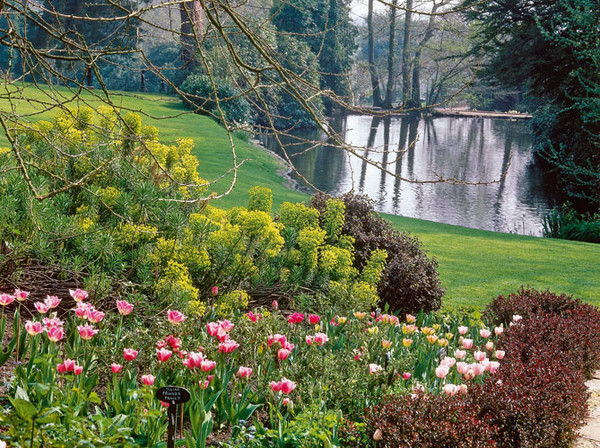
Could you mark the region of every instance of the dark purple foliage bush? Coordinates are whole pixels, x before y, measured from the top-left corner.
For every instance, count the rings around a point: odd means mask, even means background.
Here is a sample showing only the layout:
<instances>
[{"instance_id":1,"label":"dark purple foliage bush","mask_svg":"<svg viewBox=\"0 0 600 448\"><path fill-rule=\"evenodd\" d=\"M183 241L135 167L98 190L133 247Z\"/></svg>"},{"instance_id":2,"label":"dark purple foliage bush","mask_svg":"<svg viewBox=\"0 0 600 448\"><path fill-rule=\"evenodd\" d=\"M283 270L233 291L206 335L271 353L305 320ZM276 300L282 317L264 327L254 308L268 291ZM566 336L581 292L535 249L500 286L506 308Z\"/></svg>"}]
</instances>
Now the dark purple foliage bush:
<instances>
[{"instance_id":1,"label":"dark purple foliage bush","mask_svg":"<svg viewBox=\"0 0 600 448\"><path fill-rule=\"evenodd\" d=\"M506 328L499 341L499 346L507 353L499 370L488 378L483 385L475 384L469 387L468 395L451 397L428 395L391 397L367 411L365 420L372 434L379 428L383 434L383 446L449 446L496 446L500 448L550 448L571 446L586 416L588 392L584 381L600 364L600 310L568 296L522 288L518 293L505 297L499 296L487 309L485 314L495 322L510 322L514 314L523 315L524 319ZM469 438L474 424L481 428L482 438L474 442ZM459 445L455 435L462 438L466 445Z\"/></svg>"},{"instance_id":2,"label":"dark purple foliage bush","mask_svg":"<svg viewBox=\"0 0 600 448\"><path fill-rule=\"evenodd\" d=\"M568 364L563 363L547 354L543 356L537 356L526 362L516 359L506 359L498 372L483 385L473 387L468 396L480 411L479 418L486 418L498 428L495 438L499 448L516 448L523 447L540 448L569 447L575 438L577 428L581 427L586 413L587 390L584 383L585 379L582 372L574 369Z\"/></svg>"},{"instance_id":3,"label":"dark purple foliage bush","mask_svg":"<svg viewBox=\"0 0 600 448\"><path fill-rule=\"evenodd\" d=\"M566 310L574 309L575 307L584 306L592 309L596 309L590 305L584 304L579 300L565 294L558 295L549 291L540 291L530 288L523 287L516 293L510 294L507 298L501 295L494 299L486 308L484 312L484 319L497 325L501 324L508 325L512 320L512 315L520 315L525 318L529 316L541 313L561 313Z\"/></svg>"},{"instance_id":4,"label":"dark purple foliage bush","mask_svg":"<svg viewBox=\"0 0 600 448\"><path fill-rule=\"evenodd\" d=\"M378 428L383 436L377 446L389 448L411 447L430 448L492 448L497 446L493 438L497 432L490 419L475 405L465 396L458 395L450 397L444 395L420 394L389 397L379 405L371 408L367 411L366 420L371 437Z\"/></svg>"},{"instance_id":5,"label":"dark purple foliage bush","mask_svg":"<svg viewBox=\"0 0 600 448\"><path fill-rule=\"evenodd\" d=\"M355 267L361 269L370 257L371 252L377 249L387 250L388 257L385 270L377 287L379 295L383 303L387 303L392 311L416 313L421 310L427 312L439 309L444 291L441 286L437 270L437 260L428 258L418 239L393 228L390 223L374 212L372 200L367 197L349 193L341 197L346 207L343 234L351 236L355 239ZM329 197L323 194L316 194L311 199L311 205L323 213L326 202Z\"/></svg>"}]
</instances>

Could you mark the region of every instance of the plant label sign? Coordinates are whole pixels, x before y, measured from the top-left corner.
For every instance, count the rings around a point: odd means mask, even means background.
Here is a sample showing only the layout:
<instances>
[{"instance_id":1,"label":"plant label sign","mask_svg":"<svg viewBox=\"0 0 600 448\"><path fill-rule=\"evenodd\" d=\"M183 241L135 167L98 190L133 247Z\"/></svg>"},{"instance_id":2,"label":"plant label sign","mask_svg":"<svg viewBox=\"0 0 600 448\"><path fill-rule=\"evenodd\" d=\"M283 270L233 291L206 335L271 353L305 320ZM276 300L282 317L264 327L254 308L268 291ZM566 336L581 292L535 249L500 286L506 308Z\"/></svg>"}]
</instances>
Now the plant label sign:
<instances>
[{"instance_id":1,"label":"plant label sign","mask_svg":"<svg viewBox=\"0 0 600 448\"><path fill-rule=\"evenodd\" d=\"M190 393L186 388L175 386L168 386L157 389L155 397L163 402L170 403L167 412L168 419L167 438L167 448L175 448L175 436L176 422L177 404L182 404L190 400Z\"/></svg>"},{"instance_id":2,"label":"plant label sign","mask_svg":"<svg viewBox=\"0 0 600 448\"><path fill-rule=\"evenodd\" d=\"M177 404L184 403L190 400L190 392L186 389L182 387L174 386L168 386L160 388L156 391L156 398L164 402L168 403L172 405Z\"/></svg>"}]
</instances>

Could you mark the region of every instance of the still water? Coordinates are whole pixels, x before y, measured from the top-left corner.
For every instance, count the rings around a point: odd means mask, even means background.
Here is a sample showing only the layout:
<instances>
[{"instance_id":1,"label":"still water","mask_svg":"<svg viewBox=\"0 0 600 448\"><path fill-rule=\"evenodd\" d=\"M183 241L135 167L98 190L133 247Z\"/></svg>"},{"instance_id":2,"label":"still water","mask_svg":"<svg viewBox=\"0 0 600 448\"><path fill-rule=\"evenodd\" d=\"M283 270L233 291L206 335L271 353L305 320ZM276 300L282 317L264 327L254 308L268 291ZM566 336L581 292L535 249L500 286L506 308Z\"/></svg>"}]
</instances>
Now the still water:
<instances>
[{"instance_id":1,"label":"still water","mask_svg":"<svg viewBox=\"0 0 600 448\"><path fill-rule=\"evenodd\" d=\"M527 122L495 118L447 117L422 119L407 117L391 117L380 119L364 116L352 115L338 118L330 124L349 144L359 148L355 156L324 143L307 152L308 145L298 144L288 147L287 152L299 172L318 189L337 195L350 191L368 195L374 200L378 211L439 222L495 231L534 235L542 235L541 217L554 206L547 192L542 171L535 165L531 147L532 139ZM455 185L447 183L418 183L436 179L437 175L469 182L495 182L484 185ZM273 139L265 137L261 140L270 150L282 155L281 149ZM382 171L366 162L366 158L386 169ZM306 184L296 175L292 174L301 189ZM306 135L302 138L319 140L320 135Z\"/></svg>"}]
</instances>

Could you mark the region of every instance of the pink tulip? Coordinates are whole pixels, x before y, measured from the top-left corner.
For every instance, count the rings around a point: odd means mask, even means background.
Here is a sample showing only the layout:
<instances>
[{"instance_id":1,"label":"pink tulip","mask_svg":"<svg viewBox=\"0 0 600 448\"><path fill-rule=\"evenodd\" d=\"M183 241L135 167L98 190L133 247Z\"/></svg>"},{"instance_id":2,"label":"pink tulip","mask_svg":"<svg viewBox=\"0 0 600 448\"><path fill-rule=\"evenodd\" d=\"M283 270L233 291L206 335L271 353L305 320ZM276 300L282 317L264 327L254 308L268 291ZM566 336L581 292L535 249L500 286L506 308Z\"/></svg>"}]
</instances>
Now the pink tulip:
<instances>
[{"instance_id":1,"label":"pink tulip","mask_svg":"<svg viewBox=\"0 0 600 448\"><path fill-rule=\"evenodd\" d=\"M444 365L440 365L435 369L435 373L438 378L442 379L446 377L448 375L449 371L449 367Z\"/></svg>"},{"instance_id":2,"label":"pink tulip","mask_svg":"<svg viewBox=\"0 0 600 448\"><path fill-rule=\"evenodd\" d=\"M291 402L291 400L287 397L283 399L282 403L284 406L288 406Z\"/></svg>"},{"instance_id":3,"label":"pink tulip","mask_svg":"<svg viewBox=\"0 0 600 448\"><path fill-rule=\"evenodd\" d=\"M503 333L504 329L503 327L495 327L494 331L497 336L501 335Z\"/></svg>"},{"instance_id":4,"label":"pink tulip","mask_svg":"<svg viewBox=\"0 0 600 448\"><path fill-rule=\"evenodd\" d=\"M329 339L327 335L323 333L316 333L314 336L314 341L317 345L321 346L325 344Z\"/></svg>"},{"instance_id":5,"label":"pink tulip","mask_svg":"<svg viewBox=\"0 0 600 448\"><path fill-rule=\"evenodd\" d=\"M486 350L491 351L494 349L494 343L492 341L488 341L486 344Z\"/></svg>"},{"instance_id":6,"label":"pink tulip","mask_svg":"<svg viewBox=\"0 0 600 448\"><path fill-rule=\"evenodd\" d=\"M480 336L483 338L488 338L491 334L490 330L483 328L484 329L480 329Z\"/></svg>"},{"instance_id":7,"label":"pink tulip","mask_svg":"<svg viewBox=\"0 0 600 448\"><path fill-rule=\"evenodd\" d=\"M285 378L281 378L283 379L279 382L281 383L281 387L280 389L283 394L288 394L292 392L295 389L296 385L294 382Z\"/></svg>"},{"instance_id":8,"label":"pink tulip","mask_svg":"<svg viewBox=\"0 0 600 448\"><path fill-rule=\"evenodd\" d=\"M475 351L474 354L475 361L476 360L480 362L486 359L486 353L481 351Z\"/></svg>"},{"instance_id":9,"label":"pink tulip","mask_svg":"<svg viewBox=\"0 0 600 448\"><path fill-rule=\"evenodd\" d=\"M72 372L74 369L76 365L76 364L75 360L67 359L66 358L63 362L63 364L65 367L66 372Z\"/></svg>"},{"instance_id":10,"label":"pink tulip","mask_svg":"<svg viewBox=\"0 0 600 448\"><path fill-rule=\"evenodd\" d=\"M125 348L123 351L124 359L127 361L131 361L135 360L139 352L135 350L132 348Z\"/></svg>"},{"instance_id":11,"label":"pink tulip","mask_svg":"<svg viewBox=\"0 0 600 448\"><path fill-rule=\"evenodd\" d=\"M123 366L119 364L115 363L114 363L112 364L111 365L111 370L113 373L117 373L121 371Z\"/></svg>"},{"instance_id":12,"label":"pink tulip","mask_svg":"<svg viewBox=\"0 0 600 448\"><path fill-rule=\"evenodd\" d=\"M229 332L234 328L234 324L231 321L227 320L222 320L224 321L219 321L219 327L225 332Z\"/></svg>"},{"instance_id":13,"label":"pink tulip","mask_svg":"<svg viewBox=\"0 0 600 448\"><path fill-rule=\"evenodd\" d=\"M167 317L169 322L174 325L178 325L182 323L186 318L182 313L176 310L170 310L170 308L167 312Z\"/></svg>"},{"instance_id":14,"label":"pink tulip","mask_svg":"<svg viewBox=\"0 0 600 448\"><path fill-rule=\"evenodd\" d=\"M69 292L71 296L76 302L80 302L84 300L88 297L88 293L84 290L78 289L74 290L69 290Z\"/></svg>"},{"instance_id":15,"label":"pink tulip","mask_svg":"<svg viewBox=\"0 0 600 448\"><path fill-rule=\"evenodd\" d=\"M83 371L83 366L77 365L76 364L73 368L73 371L74 375L80 375Z\"/></svg>"},{"instance_id":16,"label":"pink tulip","mask_svg":"<svg viewBox=\"0 0 600 448\"><path fill-rule=\"evenodd\" d=\"M501 350L497 350L495 353L495 355L496 359L501 360L505 357L505 351Z\"/></svg>"},{"instance_id":17,"label":"pink tulip","mask_svg":"<svg viewBox=\"0 0 600 448\"><path fill-rule=\"evenodd\" d=\"M205 381L199 380L199 385L201 389L207 389L209 387L210 383L210 381L208 380L203 380Z\"/></svg>"},{"instance_id":18,"label":"pink tulip","mask_svg":"<svg viewBox=\"0 0 600 448\"><path fill-rule=\"evenodd\" d=\"M406 321L411 324L416 322L416 317L414 315L408 314L406 316Z\"/></svg>"},{"instance_id":19,"label":"pink tulip","mask_svg":"<svg viewBox=\"0 0 600 448\"><path fill-rule=\"evenodd\" d=\"M492 374L494 374L499 369L500 365L501 364L497 361L490 361L489 363L489 367L486 369Z\"/></svg>"},{"instance_id":20,"label":"pink tulip","mask_svg":"<svg viewBox=\"0 0 600 448\"><path fill-rule=\"evenodd\" d=\"M202 353L194 352L190 352L187 358L183 363L186 367L190 369L194 369L200 366L203 360L205 359L203 354Z\"/></svg>"},{"instance_id":21,"label":"pink tulip","mask_svg":"<svg viewBox=\"0 0 600 448\"><path fill-rule=\"evenodd\" d=\"M458 373L462 374L466 374L469 370L469 366L467 363L463 362L458 362L456 365L456 366Z\"/></svg>"},{"instance_id":22,"label":"pink tulip","mask_svg":"<svg viewBox=\"0 0 600 448\"><path fill-rule=\"evenodd\" d=\"M33 336L41 333L45 330L40 322L32 321L27 321L25 324L26 331L31 335Z\"/></svg>"},{"instance_id":23,"label":"pink tulip","mask_svg":"<svg viewBox=\"0 0 600 448\"><path fill-rule=\"evenodd\" d=\"M63 338L64 336L64 331L62 327L52 327L47 329L47 335L49 340L53 342L57 342Z\"/></svg>"},{"instance_id":24,"label":"pink tulip","mask_svg":"<svg viewBox=\"0 0 600 448\"><path fill-rule=\"evenodd\" d=\"M515 324L516 323L522 320L523 319L521 315L514 315L512 316L512 320Z\"/></svg>"},{"instance_id":25,"label":"pink tulip","mask_svg":"<svg viewBox=\"0 0 600 448\"><path fill-rule=\"evenodd\" d=\"M372 375L381 371L382 371L382 367L379 365L372 363L370 363L369 366L369 373Z\"/></svg>"},{"instance_id":26,"label":"pink tulip","mask_svg":"<svg viewBox=\"0 0 600 448\"><path fill-rule=\"evenodd\" d=\"M50 296L48 295L44 302L48 307L50 309L56 308L60 303L62 301L56 296Z\"/></svg>"},{"instance_id":27,"label":"pink tulip","mask_svg":"<svg viewBox=\"0 0 600 448\"><path fill-rule=\"evenodd\" d=\"M455 350L454 354L455 358L460 359L464 359L466 356L466 351L460 350Z\"/></svg>"},{"instance_id":28,"label":"pink tulip","mask_svg":"<svg viewBox=\"0 0 600 448\"><path fill-rule=\"evenodd\" d=\"M403 372L402 377L405 381L406 380L410 379L412 375L411 374L410 372Z\"/></svg>"},{"instance_id":29,"label":"pink tulip","mask_svg":"<svg viewBox=\"0 0 600 448\"><path fill-rule=\"evenodd\" d=\"M219 292L219 288L217 286L213 286L211 290L211 294L214 296L217 296Z\"/></svg>"},{"instance_id":30,"label":"pink tulip","mask_svg":"<svg viewBox=\"0 0 600 448\"><path fill-rule=\"evenodd\" d=\"M117 299L116 304L118 311L122 316L126 316L132 313L133 309L133 304L130 303L125 300L118 300Z\"/></svg>"},{"instance_id":31,"label":"pink tulip","mask_svg":"<svg viewBox=\"0 0 600 448\"><path fill-rule=\"evenodd\" d=\"M447 356L443 358L440 364L443 365L447 366L448 368L452 368L455 364L456 363L456 359L452 357Z\"/></svg>"},{"instance_id":32,"label":"pink tulip","mask_svg":"<svg viewBox=\"0 0 600 448\"><path fill-rule=\"evenodd\" d=\"M243 367L239 367L237 374L238 377L241 378L249 378L251 375L253 370L251 369L253 368Z\"/></svg>"},{"instance_id":33,"label":"pink tulip","mask_svg":"<svg viewBox=\"0 0 600 448\"><path fill-rule=\"evenodd\" d=\"M155 377L153 375L149 374L145 375L144 374L141 378L143 383L147 386L151 386L153 385L155 381Z\"/></svg>"},{"instance_id":34,"label":"pink tulip","mask_svg":"<svg viewBox=\"0 0 600 448\"><path fill-rule=\"evenodd\" d=\"M282 387L282 386L281 382L277 382L271 381L270 386L272 388L273 392L280 392Z\"/></svg>"},{"instance_id":35,"label":"pink tulip","mask_svg":"<svg viewBox=\"0 0 600 448\"><path fill-rule=\"evenodd\" d=\"M176 337L173 335L169 335L165 338L165 342L175 351L176 351L180 348L182 343L181 339Z\"/></svg>"},{"instance_id":36,"label":"pink tulip","mask_svg":"<svg viewBox=\"0 0 600 448\"><path fill-rule=\"evenodd\" d=\"M43 302L35 302L34 305L36 309L39 313L44 314L49 311L49 307Z\"/></svg>"},{"instance_id":37,"label":"pink tulip","mask_svg":"<svg viewBox=\"0 0 600 448\"><path fill-rule=\"evenodd\" d=\"M93 328L93 327L89 325L85 325L83 326L78 326L77 328L80 335L83 340L88 340L92 339L93 336L98 333L99 330Z\"/></svg>"},{"instance_id":38,"label":"pink tulip","mask_svg":"<svg viewBox=\"0 0 600 448\"><path fill-rule=\"evenodd\" d=\"M485 366L481 364L477 363L475 363L470 365L470 370L472 370L473 371L475 375L482 375L485 371Z\"/></svg>"},{"instance_id":39,"label":"pink tulip","mask_svg":"<svg viewBox=\"0 0 600 448\"><path fill-rule=\"evenodd\" d=\"M309 316L309 323L314 325L319 323L320 319L319 315L311 314Z\"/></svg>"},{"instance_id":40,"label":"pink tulip","mask_svg":"<svg viewBox=\"0 0 600 448\"><path fill-rule=\"evenodd\" d=\"M216 363L217 362L205 359L200 362L200 369L205 372L207 372L212 370L216 367Z\"/></svg>"},{"instance_id":41,"label":"pink tulip","mask_svg":"<svg viewBox=\"0 0 600 448\"><path fill-rule=\"evenodd\" d=\"M97 323L103 320L104 316L105 318L105 313L97 310L92 307L88 314L88 319L90 323Z\"/></svg>"},{"instance_id":42,"label":"pink tulip","mask_svg":"<svg viewBox=\"0 0 600 448\"><path fill-rule=\"evenodd\" d=\"M29 292L20 290L21 289L16 289L14 293L15 298L19 301L21 301L21 302L27 299L30 293Z\"/></svg>"},{"instance_id":43,"label":"pink tulip","mask_svg":"<svg viewBox=\"0 0 600 448\"><path fill-rule=\"evenodd\" d=\"M219 324L216 322L209 322L207 325L207 331L210 336L217 336L218 332L220 328Z\"/></svg>"},{"instance_id":44,"label":"pink tulip","mask_svg":"<svg viewBox=\"0 0 600 448\"><path fill-rule=\"evenodd\" d=\"M261 316L260 314L256 314L251 311L250 311L246 313L246 317L251 321L255 323L261 318Z\"/></svg>"},{"instance_id":45,"label":"pink tulip","mask_svg":"<svg viewBox=\"0 0 600 448\"><path fill-rule=\"evenodd\" d=\"M227 341L220 344L219 345L219 352L224 353L230 353L232 352L239 347L239 344L235 341L231 339Z\"/></svg>"},{"instance_id":46,"label":"pink tulip","mask_svg":"<svg viewBox=\"0 0 600 448\"><path fill-rule=\"evenodd\" d=\"M471 349L473 346L473 340L471 339L466 338L462 340L462 345L464 349Z\"/></svg>"},{"instance_id":47,"label":"pink tulip","mask_svg":"<svg viewBox=\"0 0 600 448\"><path fill-rule=\"evenodd\" d=\"M166 362L172 355L172 351L165 349L167 348L162 348L158 350L157 349L157 354L159 362Z\"/></svg>"},{"instance_id":48,"label":"pink tulip","mask_svg":"<svg viewBox=\"0 0 600 448\"><path fill-rule=\"evenodd\" d=\"M63 321L56 317L50 318L46 318L46 317L42 319L43 323L47 330L54 327L63 327Z\"/></svg>"},{"instance_id":49,"label":"pink tulip","mask_svg":"<svg viewBox=\"0 0 600 448\"><path fill-rule=\"evenodd\" d=\"M461 335L465 335L468 331L468 327L464 326L459 326L458 329L459 334Z\"/></svg>"},{"instance_id":50,"label":"pink tulip","mask_svg":"<svg viewBox=\"0 0 600 448\"><path fill-rule=\"evenodd\" d=\"M66 368L64 364L65 363L59 363L61 364L57 364L56 369L58 373L62 375L62 374L66 373Z\"/></svg>"},{"instance_id":51,"label":"pink tulip","mask_svg":"<svg viewBox=\"0 0 600 448\"><path fill-rule=\"evenodd\" d=\"M94 307L89 303L85 302L78 302L76 307L74 310L76 314L79 318L88 319L89 317L89 313L94 310Z\"/></svg>"},{"instance_id":52,"label":"pink tulip","mask_svg":"<svg viewBox=\"0 0 600 448\"><path fill-rule=\"evenodd\" d=\"M281 381L281 393L284 394L290 394L296 387L296 383L293 382L284 378Z\"/></svg>"},{"instance_id":53,"label":"pink tulip","mask_svg":"<svg viewBox=\"0 0 600 448\"><path fill-rule=\"evenodd\" d=\"M308 335L305 338L307 344L309 345L313 345L314 341L314 336Z\"/></svg>"},{"instance_id":54,"label":"pink tulip","mask_svg":"<svg viewBox=\"0 0 600 448\"><path fill-rule=\"evenodd\" d=\"M443 386L443 390L445 394L451 396L455 395L458 391L459 390L457 386L453 384L447 384Z\"/></svg>"},{"instance_id":55,"label":"pink tulip","mask_svg":"<svg viewBox=\"0 0 600 448\"><path fill-rule=\"evenodd\" d=\"M291 351L282 348L278 350L277 355L279 360L286 360L289 356L291 353Z\"/></svg>"},{"instance_id":56,"label":"pink tulip","mask_svg":"<svg viewBox=\"0 0 600 448\"><path fill-rule=\"evenodd\" d=\"M303 321L304 319L304 314L296 312L295 311L288 319L288 323L299 323Z\"/></svg>"},{"instance_id":57,"label":"pink tulip","mask_svg":"<svg viewBox=\"0 0 600 448\"><path fill-rule=\"evenodd\" d=\"M6 306L11 304L15 299L15 297L11 295L3 293L1 294L0 295L0 305L2 306Z\"/></svg>"},{"instance_id":58,"label":"pink tulip","mask_svg":"<svg viewBox=\"0 0 600 448\"><path fill-rule=\"evenodd\" d=\"M268 341L267 339L268 347L270 347L273 343L278 342L282 347L287 341L286 336L279 334L274 334L276 335L272 335L268 336Z\"/></svg>"},{"instance_id":59,"label":"pink tulip","mask_svg":"<svg viewBox=\"0 0 600 448\"><path fill-rule=\"evenodd\" d=\"M279 305L277 300L273 300L272 304L271 305L274 310L278 310L279 309Z\"/></svg>"},{"instance_id":60,"label":"pink tulip","mask_svg":"<svg viewBox=\"0 0 600 448\"><path fill-rule=\"evenodd\" d=\"M465 384L461 384L459 387L458 393L462 395L467 394L468 390L468 386Z\"/></svg>"}]
</instances>

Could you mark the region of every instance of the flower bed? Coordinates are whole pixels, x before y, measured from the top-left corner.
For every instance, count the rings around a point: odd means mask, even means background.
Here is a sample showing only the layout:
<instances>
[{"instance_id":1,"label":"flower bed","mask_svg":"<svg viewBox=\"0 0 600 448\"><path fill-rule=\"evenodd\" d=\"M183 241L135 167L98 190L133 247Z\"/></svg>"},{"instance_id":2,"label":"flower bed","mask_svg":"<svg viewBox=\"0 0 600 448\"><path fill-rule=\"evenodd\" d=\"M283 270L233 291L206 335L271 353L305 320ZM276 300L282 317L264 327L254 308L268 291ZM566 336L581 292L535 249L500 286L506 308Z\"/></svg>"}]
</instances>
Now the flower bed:
<instances>
[{"instance_id":1,"label":"flower bed","mask_svg":"<svg viewBox=\"0 0 600 448\"><path fill-rule=\"evenodd\" d=\"M506 356L497 372L483 383L472 388L468 395L449 401L425 394L414 397L394 397L367 411L366 421L373 435L379 428L383 446L411 446L417 440L417 446L430 447L569 447L576 436L576 430L582 426L586 413L587 390L584 381L598 365L600 342L600 314L597 309L565 296L558 296L548 292L522 289L519 293L505 298L500 296L487 307L486 314L497 322L503 322L509 314L513 320L498 341ZM472 437L469 420L480 428L482 437ZM526 318L516 312L526 314Z\"/></svg>"},{"instance_id":2,"label":"flower bed","mask_svg":"<svg viewBox=\"0 0 600 448\"><path fill-rule=\"evenodd\" d=\"M395 446L467 447L568 446L584 416L585 374L597 365L598 312L578 303L561 312L539 313L511 323L487 326L475 315L422 314L400 318L383 313L355 312L349 315L283 314L274 306L224 318L208 313L203 320L193 319L176 310L167 310L153 319L143 319L142 304L131 299L115 301L113 309L100 311L90 304L84 291L76 290L71 298L35 300L25 294L1 295L3 330L6 312L15 308L15 334L5 353L4 361L19 356L21 362L15 366L2 418L1 438L16 446L75 446L85 440L88 446L155 446L165 439L167 404L155 398L155 390L165 385L187 387L192 397L184 406L184 437L188 446L202 446L219 435L224 447L285 446ZM23 323L18 316L28 303L38 314ZM60 318L50 313L67 303L72 310Z\"/></svg>"}]
</instances>

